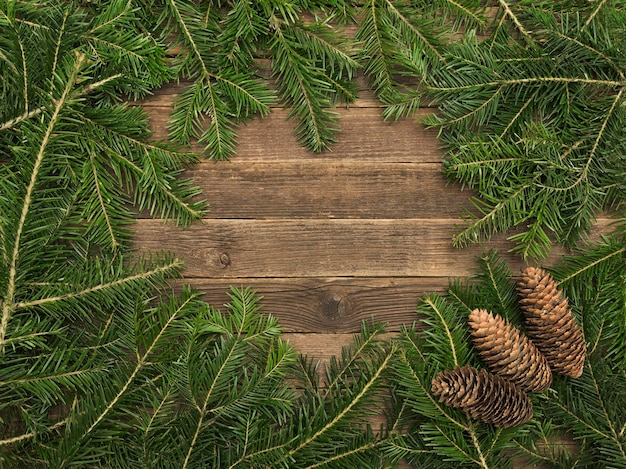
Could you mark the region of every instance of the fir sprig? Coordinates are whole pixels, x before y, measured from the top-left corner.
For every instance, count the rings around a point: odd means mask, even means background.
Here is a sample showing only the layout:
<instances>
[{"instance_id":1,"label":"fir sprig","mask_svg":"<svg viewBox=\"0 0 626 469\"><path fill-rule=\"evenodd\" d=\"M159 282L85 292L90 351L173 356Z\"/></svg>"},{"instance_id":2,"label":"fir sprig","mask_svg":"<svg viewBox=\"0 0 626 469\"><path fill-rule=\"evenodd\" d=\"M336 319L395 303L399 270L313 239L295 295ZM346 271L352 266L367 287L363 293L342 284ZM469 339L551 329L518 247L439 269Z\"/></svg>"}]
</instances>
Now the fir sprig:
<instances>
[{"instance_id":1,"label":"fir sprig","mask_svg":"<svg viewBox=\"0 0 626 469\"><path fill-rule=\"evenodd\" d=\"M164 287L166 278L176 277L182 261L166 255L147 256L144 260L128 257L132 202L155 215L170 216L185 224L201 216L205 204L189 200L199 192L186 181L175 179L185 164L194 160L194 156L181 153L164 144L148 141L147 117L141 109L119 103L123 94L140 97L170 77L162 46L143 32L131 2L109 2L101 8L82 7L67 3L48 5L12 1L0 3L0 142L0 353L4 375L0 381L2 432L3 464L33 466L44 460L59 467L94 463L109 450L91 437L101 415L108 414L110 400L120 389L127 363L119 358L135 348L131 336L134 315L147 310L152 293Z\"/></svg>"},{"instance_id":2,"label":"fir sprig","mask_svg":"<svg viewBox=\"0 0 626 469\"><path fill-rule=\"evenodd\" d=\"M431 381L439 371L467 364L477 364L477 358L469 347L465 307L454 300L452 294L449 298L433 295L424 299L420 306L422 321L430 327L420 333L414 326L403 331L400 340L402 345L400 359L393 363L399 395L404 399L406 404L417 416L417 424L414 432L399 439L399 447L404 449L403 456L408 457L417 468L428 461L448 461L473 467L488 468L506 464L507 459L505 450L513 448L513 432L478 424L465 413L445 406L431 392Z\"/></svg>"},{"instance_id":3,"label":"fir sprig","mask_svg":"<svg viewBox=\"0 0 626 469\"><path fill-rule=\"evenodd\" d=\"M288 453L291 467L382 467L382 455L379 448L386 441L374 431L366 418L377 414L383 398L384 383L395 355L395 346L391 346L381 339L384 329L381 325L364 324L361 331L350 346L343 349L341 358L333 358L325 369L326 380L321 383L315 367L303 357L301 361L302 379L304 392L298 404L291 429L293 441Z\"/></svg>"},{"instance_id":4,"label":"fir sprig","mask_svg":"<svg viewBox=\"0 0 626 469\"><path fill-rule=\"evenodd\" d=\"M556 379L553 387L555 392L549 394L549 399L542 401L543 414L550 417L555 430L571 432L579 445L579 452L573 461L571 454L565 464L595 465L599 460L607 467L624 468L626 445L626 436L624 432L626 417L623 410L626 401L623 393L613 391L626 386L624 367L626 360L626 320L624 279L626 266L624 254L625 250L623 239L607 238L596 245L577 251L576 255L566 257L562 262L551 269L569 298L570 304L582 323L587 349L587 359L582 377L578 380ZM527 442L523 447L523 453L532 453Z\"/></svg>"},{"instance_id":5,"label":"fir sprig","mask_svg":"<svg viewBox=\"0 0 626 469\"><path fill-rule=\"evenodd\" d=\"M464 28L482 30L487 23L484 13L484 7L478 2L472 0L452 1L447 0L432 2L399 2L372 0L363 3L360 13L361 17L356 37L361 47L361 59L364 65L364 73L377 97L386 105L384 112L385 117L395 119L407 116L418 110L423 100L422 87L432 68L444 66L446 62L446 44Z\"/></svg>"},{"instance_id":6,"label":"fir sprig","mask_svg":"<svg viewBox=\"0 0 626 469\"><path fill-rule=\"evenodd\" d=\"M443 168L450 179L476 191L472 201L474 209L467 214L466 225L453 238L454 245L461 247L516 229L510 238L515 244L514 250L527 259L545 257L555 240L569 248L586 235L601 211L623 211L624 193L624 104L626 96L624 48L626 17L615 1L589 3L509 1L500 0L489 6L489 15L478 2L365 2L357 38L361 43L363 69L373 90L385 105L384 116L394 119L414 114L424 102L438 106L438 112L425 120L426 124L440 128L440 137L446 151Z\"/></svg>"},{"instance_id":7,"label":"fir sprig","mask_svg":"<svg viewBox=\"0 0 626 469\"><path fill-rule=\"evenodd\" d=\"M612 209L623 200L622 177L625 153L623 144L625 81L624 59L619 44L623 35L613 33L623 29L626 19L622 13L610 6L560 11L535 8L522 2L502 3L497 25L488 39L478 40L469 36L460 44L449 49L446 67L434 68L426 87L427 93L441 103L439 113L427 121L441 128L441 139L448 150L444 163L447 175L476 190L475 206L480 214L468 216L467 226L454 237L455 246L464 246L518 226L523 229L509 238L517 244L515 250L525 258L544 257L549 250L552 237L570 247L592 226L599 211Z\"/></svg>"},{"instance_id":8,"label":"fir sprig","mask_svg":"<svg viewBox=\"0 0 626 469\"><path fill-rule=\"evenodd\" d=\"M163 2L160 20L157 24L164 34L168 34L176 39L176 45L184 48L185 52L179 54L175 67L176 77L194 80L194 84L187 89L176 103L170 125L172 140L187 144L193 136L204 144L212 157L222 159L233 155L235 134L234 127L237 123L258 113L261 117L269 111L269 107L274 101L273 93L259 80L253 70L253 57L247 54L232 54L230 60L215 52L238 48L242 43L244 50L255 37L254 31L238 36L229 31L223 35L219 19L220 8L209 3L201 7L192 2L170 0ZM203 126L205 115L209 120L207 128ZM250 21L255 14L251 9L246 12L251 15ZM224 44L228 39L235 44ZM234 60L241 62L234 65Z\"/></svg>"},{"instance_id":9,"label":"fir sprig","mask_svg":"<svg viewBox=\"0 0 626 469\"><path fill-rule=\"evenodd\" d=\"M315 151L329 149L329 144L335 140L335 134L338 129L336 112L328 109L333 102L352 102L356 97L355 85L350 81L358 67L353 51L344 51L340 45L340 35L330 33L325 23L315 23L308 25L297 23L292 25L276 20L273 24L273 37L269 44L273 57L272 68L277 80L278 87L286 103L293 108L288 116L300 118L296 130L296 135L302 143Z\"/></svg>"},{"instance_id":10,"label":"fir sprig","mask_svg":"<svg viewBox=\"0 0 626 469\"><path fill-rule=\"evenodd\" d=\"M224 159L234 155L237 125L249 118L266 115L279 99L292 109L289 116L298 118L295 134L303 144L315 151L327 150L335 138L337 114L329 108L337 102L352 102L355 98L355 85L351 81L358 66L353 49L328 21L339 8L322 2L241 2L226 4L207 2L198 3L180 0L166 0L156 7L162 11L158 19L150 18L150 23L155 25L155 31L174 41L173 46L177 48L174 69L177 78L193 81L176 101L169 127L172 140L186 144L195 139L204 146L211 158ZM257 59L271 58L272 75L276 78L277 90L271 90L259 76ZM318 13L318 17L304 22L305 6Z\"/></svg>"},{"instance_id":11,"label":"fir sprig","mask_svg":"<svg viewBox=\"0 0 626 469\"><path fill-rule=\"evenodd\" d=\"M579 310L585 324L586 340L594 349L602 350L602 353L612 357L612 361L617 365L626 363L626 277L626 242L624 238L611 236L603 239L597 244L577 249L574 254L566 257L555 272L556 278L570 300Z\"/></svg>"}]
</instances>

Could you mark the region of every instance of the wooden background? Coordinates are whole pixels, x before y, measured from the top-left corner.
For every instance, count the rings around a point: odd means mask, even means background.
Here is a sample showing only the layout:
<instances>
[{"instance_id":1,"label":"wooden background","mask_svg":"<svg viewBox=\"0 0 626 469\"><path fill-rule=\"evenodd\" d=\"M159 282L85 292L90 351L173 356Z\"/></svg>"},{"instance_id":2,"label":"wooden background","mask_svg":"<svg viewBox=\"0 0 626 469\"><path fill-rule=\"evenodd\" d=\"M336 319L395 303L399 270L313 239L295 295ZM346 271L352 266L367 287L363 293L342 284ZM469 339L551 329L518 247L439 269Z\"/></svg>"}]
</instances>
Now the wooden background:
<instances>
[{"instance_id":1,"label":"wooden background","mask_svg":"<svg viewBox=\"0 0 626 469\"><path fill-rule=\"evenodd\" d=\"M203 221L183 230L160 220L138 219L136 242L140 249L171 251L185 259L185 281L206 294L204 299L216 307L226 303L229 286L250 286L263 296L264 310L278 316L288 338L301 352L322 359L338 353L359 329L362 321L374 318L387 324L391 333L417 320L415 309L422 294L444 290L451 278L469 276L476 265L475 258L491 247L506 252L511 246L503 237L476 247L459 250L451 247L451 238L471 194L446 181L441 172L441 156L436 131L425 129L416 118L391 123L383 121L380 104L362 82L360 98L348 108L339 108L341 130L331 152L316 154L301 148L294 136L294 121L287 119L288 110L276 106L268 117L248 122L239 129L237 153L230 161L203 160L188 171L210 204L210 212ZM170 84L142 103L150 114L155 138L167 138L167 122L175 98L186 84ZM522 268L522 261L506 253L514 270ZM422 108L420 116L433 111Z\"/></svg>"},{"instance_id":2,"label":"wooden background","mask_svg":"<svg viewBox=\"0 0 626 469\"><path fill-rule=\"evenodd\" d=\"M278 106L262 120L256 119L240 127L236 155L229 161L204 160L186 172L202 189L211 209L205 218L185 230L160 220L140 218L137 223L135 243L138 250L164 250L175 253L185 261L184 281L204 293L204 299L217 308L227 303L229 286L249 286L263 296L263 310L278 317L288 339L300 352L325 361L350 342L364 320L374 319L386 323L391 334L398 332L403 324L417 322L416 307L424 293L443 291L453 278L467 278L476 267L476 258L492 247L498 250L516 273L525 265L520 258L507 252L512 246L502 235L482 245L460 250L451 246L452 235L462 223L460 216L469 206L471 193L447 182L442 174L440 150L436 130L426 130L418 118L433 111L423 108L416 118L384 123L380 104L361 80L360 98L348 108L339 108L341 130L331 152L315 154L301 147L294 136L294 121L287 119L288 110ZM151 115L151 126L157 139L167 139L167 123L175 99L186 83L168 85L141 103ZM556 248L546 264L554 263L562 253ZM513 461L515 469L526 467L522 460ZM575 444L566 438L564 443L575 451ZM191 147L202 154L202 146Z\"/></svg>"}]
</instances>

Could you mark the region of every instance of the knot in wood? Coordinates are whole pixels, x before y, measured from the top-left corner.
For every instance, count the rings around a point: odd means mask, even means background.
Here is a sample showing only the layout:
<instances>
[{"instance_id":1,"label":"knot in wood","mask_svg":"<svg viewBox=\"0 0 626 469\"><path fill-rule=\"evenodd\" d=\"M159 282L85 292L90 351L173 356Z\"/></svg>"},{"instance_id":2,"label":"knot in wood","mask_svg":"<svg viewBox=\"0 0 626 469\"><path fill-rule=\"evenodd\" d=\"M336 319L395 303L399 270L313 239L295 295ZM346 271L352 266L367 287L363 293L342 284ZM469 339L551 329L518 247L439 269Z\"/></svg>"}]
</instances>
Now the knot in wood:
<instances>
[{"instance_id":1,"label":"knot in wood","mask_svg":"<svg viewBox=\"0 0 626 469\"><path fill-rule=\"evenodd\" d=\"M350 314L350 302L347 297L334 293L328 293L321 299L321 306L322 312L328 319L335 320Z\"/></svg>"},{"instance_id":2,"label":"knot in wood","mask_svg":"<svg viewBox=\"0 0 626 469\"><path fill-rule=\"evenodd\" d=\"M231 262L230 259L229 255L226 253L221 253L219 256L219 263L222 268L225 268L229 266Z\"/></svg>"}]
</instances>

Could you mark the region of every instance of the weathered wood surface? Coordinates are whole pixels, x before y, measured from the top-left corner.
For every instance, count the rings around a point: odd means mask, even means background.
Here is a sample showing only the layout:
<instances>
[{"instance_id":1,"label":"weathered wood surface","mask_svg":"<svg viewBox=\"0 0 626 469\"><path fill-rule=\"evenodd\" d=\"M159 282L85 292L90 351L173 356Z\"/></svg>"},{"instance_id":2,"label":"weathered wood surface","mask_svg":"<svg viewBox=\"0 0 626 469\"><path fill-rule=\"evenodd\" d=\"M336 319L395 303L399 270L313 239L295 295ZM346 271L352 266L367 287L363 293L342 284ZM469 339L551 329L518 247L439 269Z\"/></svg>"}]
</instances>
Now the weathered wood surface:
<instances>
[{"instance_id":1,"label":"weathered wood surface","mask_svg":"<svg viewBox=\"0 0 626 469\"><path fill-rule=\"evenodd\" d=\"M216 307L230 302L227 294L229 286L248 286L260 292L263 296L262 304L266 310L276 316L287 333L296 333L304 336L308 334L316 338L313 342L324 348L326 344L336 345L337 334L350 335L358 332L363 321L372 319L388 324L388 330L399 331L403 324L411 324L418 319L415 312L419 296L424 292L441 292L447 283L447 278L409 277L329 277L321 278L298 277L294 278L255 278L221 279L187 278L184 282L205 293L205 298ZM313 349L297 347L304 353L313 354ZM324 358L330 356L325 352Z\"/></svg>"},{"instance_id":2,"label":"weathered wood surface","mask_svg":"<svg viewBox=\"0 0 626 469\"><path fill-rule=\"evenodd\" d=\"M456 220L438 219L307 219L301 220L207 219L184 230L153 220L139 221L137 240L139 245L152 251L163 249L181 254L186 263L186 275L190 277L221 278L257 277L268 278L317 277L339 276L364 277L376 276L439 277L468 276L474 266L474 252L467 250L459 251L449 245ZM505 242L488 244L505 249L510 246Z\"/></svg>"},{"instance_id":3,"label":"weathered wood surface","mask_svg":"<svg viewBox=\"0 0 626 469\"><path fill-rule=\"evenodd\" d=\"M210 218L254 219L321 219L331 218L342 219L366 219L457 218L459 209L468 197L453 186L446 186L439 163L406 163L345 160L339 157L334 160L314 160L278 162L259 162L251 163L237 158L230 163L206 164L188 171L187 176L192 177L203 190L203 195L210 202Z\"/></svg>"},{"instance_id":4,"label":"weathered wood surface","mask_svg":"<svg viewBox=\"0 0 626 469\"><path fill-rule=\"evenodd\" d=\"M136 243L139 250L168 250L185 259L185 281L204 293L206 300L217 306L226 303L228 286L251 286L263 296L265 310L276 315L287 332L316 334L314 344L336 345L336 334L357 333L363 320L373 319L387 323L392 333L416 320L416 305L423 293L443 291L451 278L471 276L476 257L489 248L497 249L510 260L514 271L524 265L518 257L506 253L512 246L502 236L480 246L459 250L451 246L451 236L462 222L459 215L469 208L470 192L446 181L441 171L441 153L435 131L423 128L414 118L391 123L383 121L380 105L362 83L361 97L349 108L338 108L341 129L331 153L313 154L299 145L293 134L294 123L283 108L274 108L266 118L253 120L240 127L236 156L230 161L203 160L185 173L201 187L211 209L204 220L184 230L158 220L138 219ZM150 114L155 138L167 138L167 121L177 95L186 84L170 84L142 103ZM421 117L433 111L422 108ZM558 251L547 262L558 259Z\"/></svg>"}]
</instances>

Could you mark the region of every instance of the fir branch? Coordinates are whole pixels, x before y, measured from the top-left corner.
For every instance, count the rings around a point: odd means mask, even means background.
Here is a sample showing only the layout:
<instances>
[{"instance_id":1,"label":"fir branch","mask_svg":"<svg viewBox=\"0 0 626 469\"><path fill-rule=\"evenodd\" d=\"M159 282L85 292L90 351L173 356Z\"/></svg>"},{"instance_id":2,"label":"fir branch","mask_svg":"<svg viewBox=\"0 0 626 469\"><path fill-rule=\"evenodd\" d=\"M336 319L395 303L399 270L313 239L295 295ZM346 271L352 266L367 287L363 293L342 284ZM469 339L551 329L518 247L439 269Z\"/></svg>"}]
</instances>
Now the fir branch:
<instances>
[{"instance_id":1,"label":"fir branch","mask_svg":"<svg viewBox=\"0 0 626 469\"><path fill-rule=\"evenodd\" d=\"M565 418L572 426L575 432L582 437L589 437L598 444L605 456L604 460L608 467L620 467L617 465L613 465L612 461L624 461L626 457L626 444L623 433L620 433L622 421L615 421L615 408L609 412L604 401L607 384L600 385L598 379L595 375L595 366L592 361L586 361L585 383L578 386L585 399L584 407L579 411L572 409L571 405L558 398L553 399L547 403L548 408L557 410L559 418ZM602 412L592 412L597 408ZM615 451L615 456L609 456Z\"/></svg>"},{"instance_id":2,"label":"fir branch","mask_svg":"<svg viewBox=\"0 0 626 469\"><path fill-rule=\"evenodd\" d=\"M523 25L517 16L511 9L511 5L504 0L498 0L499 5L500 5L504 12L504 17L509 17L515 26L518 31L522 36L528 45L533 45L534 41L530 34Z\"/></svg>"},{"instance_id":3,"label":"fir branch","mask_svg":"<svg viewBox=\"0 0 626 469\"><path fill-rule=\"evenodd\" d=\"M453 0L445 0L445 2L451 6L451 11L461 12L463 16L469 17L472 21L472 22L480 27L486 26L486 21L484 17L480 13L473 10L469 7L464 6L460 3Z\"/></svg>"},{"instance_id":4,"label":"fir branch","mask_svg":"<svg viewBox=\"0 0 626 469\"><path fill-rule=\"evenodd\" d=\"M608 252L603 254L600 258L594 259L591 262L583 264L565 277L557 281L558 285L565 284L573 280L586 274L587 272L592 271L598 267L612 260L616 257L626 252L626 245L618 244L613 244L612 249ZM576 259L572 259L570 260L580 262L581 258Z\"/></svg>"},{"instance_id":5,"label":"fir branch","mask_svg":"<svg viewBox=\"0 0 626 469\"><path fill-rule=\"evenodd\" d=\"M421 300L417 311L422 315L420 321L427 327L422 333L430 339L425 342L423 350L425 354L432 354L434 360L444 359L442 364L450 368L466 364L470 354L467 342L467 334L465 322L466 315L460 313L457 305L447 302L439 295L428 295Z\"/></svg>"},{"instance_id":6,"label":"fir branch","mask_svg":"<svg viewBox=\"0 0 626 469\"><path fill-rule=\"evenodd\" d=\"M190 203L191 197L198 195L199 191L189 185L189 180L176 180L166 173L169 166L174 176L180 172L179 165L181 160L194 161L189 155L179 153L158 142L146 142L126 132L119 131L107 122L102 122L97 115L83 115L84 121L93 127L94 132L100 132L110 138L94 141L94 145L101 148L117 162L127 169L132 170L128 174L130 180L135 181L134 201L140 210L149 209L151 215L157 215L158 210L163 218L175 217L177 223L181 223L186 227L191 221L200 219L205 212L205 205L203 201ZM125 117L126 108L120 108L121 117ZM137 116L134 110L129 110L130 116ZM120 147L125 150L121 153L116 147ZM107 144L108 140L112 140L112 144ZM108 117L114 110L109 110Z\"/></svg>"},{"instance_id":7,"label":"fir branch","mask_svg":"<svg viewBox=\"0 0 626 469\"><path fill-rule=\"evenodd\" d=\"M449 344L449 349L452 355L453 361L453 366L459 366L459 362L455 346L455 341L453 337L452 333L439 307L434 303L432 299L425 299L425 304L430 307L435 314L438 319L439 323L442 325L446 335L445 336Z\"/></svg>"},{"instance_id":8,"label":"fir branch","mask_svg":"<svg viewBox=\"0 0 626 469\"><path fill-rule=\"evenodd\" d=\"M44 298L30 301L15 303L14 310L31 308L52 303L63 302L71 299L75 299L105 290L111 289L115 289L123 285L134 284L138 281L145 281L157 277L165 275L171 275L178 270L182 268L183 264L179 259L175 259L164 265L160 265L148 271L144 271L140 273L117 279L113 281L105 283L100 283L94 286L82 290L53 297Z\"/></svg>"},{"instance_id":9,"label":"fir branch","mask_svg":"<svg viewBox=\"0 0 626 469\"><path fill-rule=\"evenodd\" d=\"M287 447L288 443L284 443L279 445L271 447L267 447L255 452L251 453L247 453L245 445L244 448L243 455L237 460L228 467L228 469L235 469L237 466L246 461L253 460L258 457L264 455L268 453L272 453L277 451L282 450Z\"/></svg>"},{"instance_id":10,"label":"fir branch","mask_svg":"<svg viewBox=\"0 0 626 469\"><path fill-rule=\"evenodd\" d=\"M426 47L426 49L430 50L441 62L445 63L446 61L443 55L439 52L438 48L413 25L398 9L391 0L385 0L385 2L391 12L400 20L401 24L405 25Z\"/></svg>"},{"instance_id":11,"label":"fir branch","mask_svg":"<svg viewBox=\"0 0 626 469\"><path fill-rule=\"evenodd\" d=\"M33 110L26 112L19 116L15 118L9 120L0 125L0 132L11 128L17 124L25 120L29 119L38 115L43 111L43 108L38 108Z\"/></svg>"},{"instance_id":12,"label":"fir branch","mask_svg":"<svg viewBox=\"0 0 626 469\"><path fill-rule=\"evenodd\" d=\"M487 238L525 223L528 229L509 238L517 244L514 250L527 258L545 257L551 246L550 235L570 248L591 227L599 211L615 207L614 199L609 202L608 192L615 184L613 175L622 161L619 128L624 118L621 110L626 84L614 46L597 36L586 35L579 16L566 9L533 10L524 2L514 5L500 1L501 14L494 25L496 30L487 42L469 38L467 42L451 49L452 57L447 68L434 68L433 76L424 85L425 93L441 103L439 116L429 118L428 122L447 132L440 134L449 150L444 162L449 177L478 190L482 217L471 221L467 228L453 237L454 244L461 246ZM524 41L532 40L532 48L522 48L500 29L510 22ZM614 14L600 27L604 31L616 30L623 19ZM591 133L581 130L593 121ZM565 149L557 159L555 154L560 147Z\"/></svg>"},{"instance_id":13,"label":"fir branch","mask_svg":"<svg viewBox=\"0 0 626 469\"><path fill-rule=\"evenodd\" d=\"M68 99L72 88L86 59L85 55L79 55L74 64L73 69L65 87L60 97L56 100L54 110L47 125L46 131L43 136L35 159L29 183L27 187L14 239L12 243L13 247L13 251L10 257L10 262L7 286L2 308L2 318L0 322L0 354L4 353L5 342L8 325L11 316L14 310L14 297L16 285L17 267L17 263L20 251L20 244L22 232L31 205L34 189L37 182L39 170L45 155L46 149L60 114Z\"/></svg>"},{"instance_id":14,"label":"fir branch","mask_svg":"<svg viewBox=\"0 0 626 469\"><path fill-rule=\"evenodd\" d=\"M452 282L446 293L452 301L458 303L469 313L478 308L498 313L504 317L512 324L517 324L521 321L518 304L518 295L514 284L511 280L512 274L508 266L495 251L489 251L476 258L478 265L471 277L463 284L459 282Z\"/></svg>"},{"instance_id":15,"label":"fir branch","mask_svg":"<svg viewBox=\"0 0 626 469\"><path fill-rule=\"evenodd\" d=\"M28 80L29 74L27 68L27 62L24 49L24 45L18 32L17 37L17 42L19 46L21 55L22 65L23 86L22 90L22 94L24 101L24 112L25 114L29 113L29 91Z\"/></svg>"},{"instance_id":16,"label":"fir branch","mask_svg":"<svg viewBox=\"0 0 626 469\"><path fill-rule=\"evenodd\" d=\"M613 59L604 53L590 45L582 42L578 39L574 37L569 36L559 31L550 31L550 33L563 40L590 51L609 64L622 80L626 81L626 76L624 71L615 63Z\"/></svg>"},{"instance_id":17,"label":"fir branch","mask_svg":"<svg viewBox=\"0 0 626 469\"><path fill-rule=\"evenodd\" d=\"M334 134L338 128L336 122L338 117L336 112L329 109L332 95L337 94L348 100L354 99L354 92L341 82L346 74L350 79L356 67L355 59L346 62L345 58L351 56L336 45L329 46L329 39L318 25L283 24L277 20L273 26L273 36L269 46L274 58L272 66L280 93L287 104L291 106L289 117L297 116L299 120L296 130L296 134L301 142L316 152L329 149L329 145L335 140ZM303 47L308 46L310 51Z\"/></svg>"},{"instance_id":18,"label":"fir branch","mask_svg":"<svg viewBox=\"0 0 626 469\"><path fill-rule=\"evenodd\" d=\"M68 380L80 375L90 374L101 370L92 368L88 370L78 370L61 373L49 374L49 375L26 378L18 378L0 381L0 386L10 386L30 384L46 381Z\"/></svg>"},{"instance_id":19,"label":"fir branch","mask_svg":"<svg viewBox=\"0 0 626 469\"><path fill-rule=\"evenodd\" d=\"M358 362L362 360L363 356L373 348L380 346L380 335L384 333L384 328L381 326L369 332L366 328L362 328L361 334L362 340L358 336L355 340L356 348L347 355L347 360L344 360L336 370L332 370L331 374L336 376L326 384L326 391L322 397L325 402L331 396L331 392L335 392L336 388L345 377L346 373L355 365L358 366Z\"/></svg>"},{"instance_id":20,"label":"fir branch","mask_svg":"<svg viewBox=\"0 0 626 469\"><path fill-rule=\"evenodd\" d=\"M189 463L191 455L194 449L204 422L204 418L207 416L208 406L217 382L221 378L224 371L237 347L238 343L237 341L232 341L229 351L221 361L222 362L215 374L201 406L196 403L199 416L195 431L189 444L185 458L182 465L182 469L186 469Z\"/></svg>"},{"instance_id":21,"label":"fir branch","mask_svg":"<svg viewBox=\"0 0 626 469\"><path fill-rule=\"evenodd\" d=\"M87 95L100 88L122 77L121 72L88 85L79 90L73 92L69 100L74 100ZM11 129L20 123L33 117L40 115L45 109L44 107L39 107L17 117L9 120L0 125L0 131Z\"/></svg>"},{"instance_id":22,"label":"fir branch","mask_svg":"<svg viewBox=\"0 0 626 469\"><path fill-rule=\"evenodd\" d=\"M528 78L508 79L456 86L427 86L428 89L435 92L455 92L472 90L482 88L530 84L553 83L575 84L574 83L589 85L604 86L615 88L622 88L626 86L626 81L596 79L569 77L558 77L544 77Z\"/></svg>"},{"instance_id":23,"label":"fir branch","mask_svg":"<svg viewBox=\"0 0 626 469\"><path fill-rule=\"evenodd\" d=\"M199 142L204 143L211 156L218 159L229 158L234 152L235 133L234 124L257 113L262 116L269 112L269 107L273 100L273 94L254 79L254 75L250 73L240 73L212 62L208 57L212 52L210 43L207 51L207 40L203 31L193 29L194 17L199 13L194 5L178 4L176 0L167 0L166 6L173 14L173 18L182 35L183 43L190 48L192 59L186 59L188 63L183 63L183 67L198 67L199 76L192 69L190 75L197 80L183 95L176 105L170 127L173 140L188 144L191 137L197 137L202 125L200 116L205 113L209 116L210 121L207 129L202 131ZM208 41L218 41L218 37L211 37ZM220 34L210 28L209 33Z\"/></svg>"},{"instance_id":24,"label":"fir branch","mask_svg":"<svg viewBox=\"0 0 626 469\"><path fill-rule=\"evenodd\" d=\"M343 453L338 454L318 463L313 464L305 467L308 469L313 469L325 466L332 464L355 455L361 453L369 452L377 447L382 443L378 442L368 442L356 448L350 449Z\"/></svg>"},{"instance_id":25,"label":"fir branch","mask_svg":"<svg viewBox=\"0 0 626 469\"><path fill-rule=\"evenodd\" d=\"M159 328L157 333L150 343L148 343L141 354L139 350L135 350L136 363L126 380L120 387L116 394L105 404L99 414L92 418L89 426L81 432L79 436L73 443L74 448L80 447L88 438L90 434L104 421L107 416L119 403L123 396L131 391L131 386L134 382L140 371L151 364L149 359L162 338L172 325L183 313L185 309L194 299L194 295L187 295L176 308L170 311L164 324ZM58 463L58 467L64 467L71 462L68 455Z\"/></svg>"},{"instance_id":26,"label":"fir branch","mask_svg":"<svg viewBox=\"0 0 626 469\"><path fill-rule=\"evenodd\" d=\"M115 231L112 225L112 219L113 215L109 215L107 205L103 198L103 191L101 188L101 184L99 180L98 170L95 165L93 153L90 153L90 159L91 167L94 178L94 184L99 205L101 209L101 212L105 220L106 227L111 241L111 247L114 251L120 246L120 242L117 240Z\"/></svg>"},{"instance_id":27,"label":"fir branch","mask_svg":"<svg viewBox=\"0 0 626 469\"><path fill-rule=\"evenodd\" d=\"M16 75L19 75L20 73L16 66L14 65L12 61L9 60L5 53L0 50L0 59L2 59L11 69ZM3 16L5 16L5 19L8 19L4 13L5 12L0 12Z\"/></svg>"},{"instance_id":28,"label":"fir branch","mask_svg":"<svg viewBox=\"0 0 626 469\"><path fill-rule=\"evenodd\" d=\"M599 0L597 6L594 10L589 16L585 22L581 30L583 30L589 26L594 20L595 18L603 7L604 7L607 2L607 0Z\"/></svg>"},{"instance_id":29,"label":"fir branch","mask_svg":"<svg viewBox=\"0 0 626 469\"><path fill-rule=\"evenodd\" d=\"M0 446L10 446L23 441L31 439L38 436L39 432L32 431L32 432L25 433L20 435L9 438L8 439L0 440ZM69 419L63 419L50 426L45 430L49 431L53 431L64 426L68 423Z\"/></svg>"},{"instance_id":30,"label":"fir branch","mask_svg":"<svg viewBox=\"0 0 626 469\"><path fill-rule=\"evenodd\" d=\"M407 369L410 373L411 380L410 383L412 388L419 390L421 395L426 397L427 401L438 413L438 415L442 415L451 423L460 429L469 432L469 427L464 423L457 419L433 397L430 391L430 383L420 376L412 365L412 360L404 353L400 355L406 369L399 369L403 379L405 378ZM412 348L411 351L415 351L419 356L420 354L423 361L424 357L419 347L414 341L409 339ZM404 337L408 339L408 335Z\"/></svg>"},{"instance_id":31,"label":"fir branch","mask_svg":"<svg viewBox=\"0 0 626 469\"><path fill-rule=\"evenodd\" d=\"M366 10L366 16L361 25L357 33L356 38L363 42L363 53L367 58L367 62L364 68L364 73L369 76L371 85L377 95L381 96L385 93L390 93L394 88L394 81L392 77L394 65L389 58L393 55L388 51L389 44L381 29L379 22L379 13L376 0L371 0L362 7Z\"/></svg>"},{"instance_id":32,"label":"fir branch","mask_svg":"<svg viewBox=\"0 0 626 469\"><path fill-rule=\"evenodd\" d=\"M392 347L383 358L382 362L376 366L374 372L358 393L345 408L344 408L324 426L313 434L302 441L294 448L289 451L289 455L292 457L297 453L334 427L345 417L350 413L353 408L359 404L362 399L366 396L368 392L378 381L381 375L388 365L395 352L395 348Z\"/></svg>"}]
</instances>

